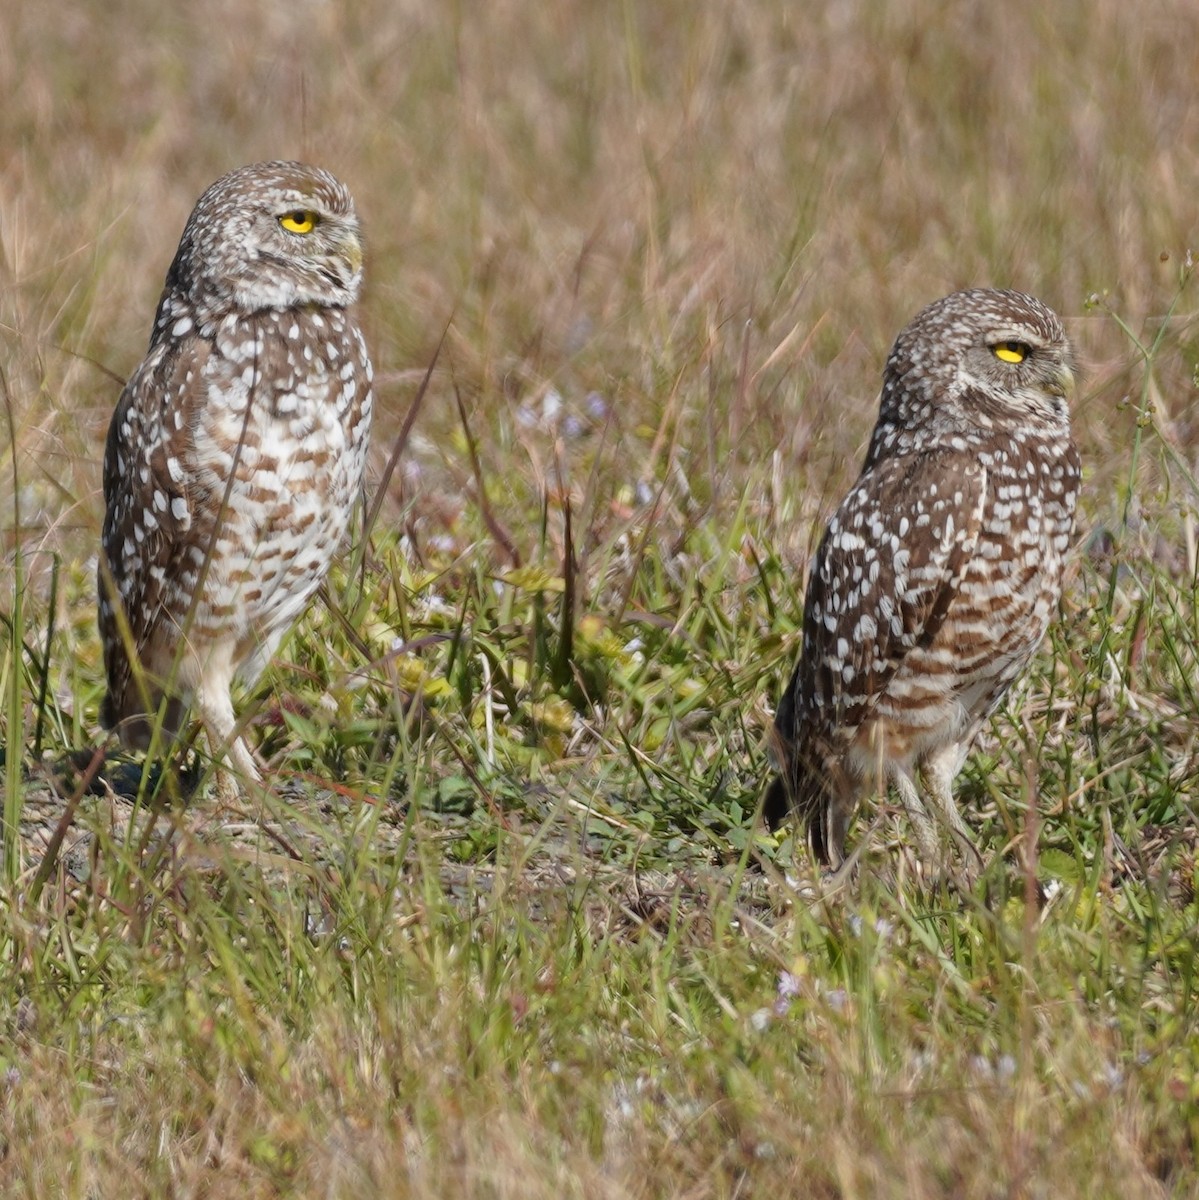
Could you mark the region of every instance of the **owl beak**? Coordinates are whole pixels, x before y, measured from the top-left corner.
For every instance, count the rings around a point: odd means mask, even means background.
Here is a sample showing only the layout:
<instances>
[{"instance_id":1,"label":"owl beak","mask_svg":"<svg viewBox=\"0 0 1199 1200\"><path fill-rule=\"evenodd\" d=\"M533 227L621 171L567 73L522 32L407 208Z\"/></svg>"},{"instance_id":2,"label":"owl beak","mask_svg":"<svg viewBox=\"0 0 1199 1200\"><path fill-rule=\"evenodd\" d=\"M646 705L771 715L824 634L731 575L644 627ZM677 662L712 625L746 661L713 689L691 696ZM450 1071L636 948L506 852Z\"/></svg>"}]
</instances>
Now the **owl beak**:
<instances>
[{"instance_id":1,"label":"owl beak","mask_svg":"<svg viewBox=\"0 0 1199 1200\"><path fill-rule=\"evenodd\" d=\"M356 277L360 274L363 263L363 250L360 238L355 232L349 231L343 241L340 248L344 256L345 261L350 268L351 275Z\"/></svg>"},{"instance_id":2,"label":"owl beak","mask_svg":"<svg viewBox=\"0 0 1199 1200\"><path fill-rule=\"evenodd\" d=\"M1062 362L1056 373L1050 377L1046 384L1046 391L1050 394L1068 401L1072 400L1076 386L1076 375L1070 363Z\"/></svg>"},{"instance_id":3,"label":"owl beak","mask_svg":"<svg viewBox=\"0 0 1199 1200\"><path fill-rule=\"evenodd\" d=\"M351 229L344 230L338 239L330 244L328 255L322 268L322 273L331 283L341 287L354 287L360 278L363 262L363 247L357 232Z\"/></svg>"}]
</instances>

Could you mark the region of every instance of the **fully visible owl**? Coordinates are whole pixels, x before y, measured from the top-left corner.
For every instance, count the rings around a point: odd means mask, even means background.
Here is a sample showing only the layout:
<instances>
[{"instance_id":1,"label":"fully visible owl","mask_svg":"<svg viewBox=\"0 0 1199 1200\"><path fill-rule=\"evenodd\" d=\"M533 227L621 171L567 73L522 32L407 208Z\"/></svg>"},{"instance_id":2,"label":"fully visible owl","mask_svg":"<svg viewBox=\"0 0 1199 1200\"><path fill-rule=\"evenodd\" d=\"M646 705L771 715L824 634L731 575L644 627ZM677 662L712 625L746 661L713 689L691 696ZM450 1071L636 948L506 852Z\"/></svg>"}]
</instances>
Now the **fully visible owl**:
<instances>
[{"instance_id":1,"label":"fully visible owl","mask_svg":"<svg viewBox=\"0 0 1199 1200\"><path fill-rule=\"evenodd\" d=\"M780 772L766 793L764 816L774 826L794 812L805 825L817 860L835 867L843 861L848 827L858 803L893 786L910 818L920 854L934 870L943 863L944 833L966 854L978 854L953 798L952 785L977 734L1041 643L1059 602L1080 480L1080 459L1071 435L1069 404L1076 383L1074 356L1058 316L1034 297L1007 290L968 290L925 307L899 335L886 363L878 418L859 479L830 521L808 575L800 660L775 714L774 749Z\"/></svg>"},{"instance_id":2,"label":"fully visible owl","mask_svg":"<svg viewBox=\"0 0 1199 1200\"><path fill-rule=\"evenodd\" d=\"M243 777L258 779L256 761L240 735L230 692L235 678L253 684L324 578L346 532L362 483L372 415L372 369L365 342L352 313L362 285L363 244L353 201L346 187L324 169L280 160L242 167L220 178L202 194L186 224L159 302L147 353L125 387L109 427L103 469L105 512L98 577L99 621L108 683L100 719L129 747L146 748L161 707L166 740L178 731L187 707L194 706L206 726L214 754L225 752Z\"/></svg>"}]
</instances>

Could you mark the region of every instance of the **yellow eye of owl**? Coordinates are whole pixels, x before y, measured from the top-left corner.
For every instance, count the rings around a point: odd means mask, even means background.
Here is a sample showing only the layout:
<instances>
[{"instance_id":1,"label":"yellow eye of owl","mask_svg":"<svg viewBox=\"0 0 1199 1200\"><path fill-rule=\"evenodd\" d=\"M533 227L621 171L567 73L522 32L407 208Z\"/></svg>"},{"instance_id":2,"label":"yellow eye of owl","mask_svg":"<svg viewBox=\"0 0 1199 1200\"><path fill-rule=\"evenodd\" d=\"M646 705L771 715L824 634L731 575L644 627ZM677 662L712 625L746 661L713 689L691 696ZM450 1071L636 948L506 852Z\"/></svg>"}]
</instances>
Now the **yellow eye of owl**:
<instances>
[{"instance_id":1,"label":"yellow eye of owl","mask_svg":"<svg viewBox=\"0 0 1199 1200\"><path fill-rule=\"evenodd\" d=\"M1027 357L1030 351L1030 347L1023 343L1012 341L1005 341L995 344L991 348L996 357L1003 361L1010 363L1020 363Z\"/></svg>"},{"instance_id":2,"label":"yellow eye of owl","mask_svg":"<svg viewBox=\"0 0 1199 1200\"><path fill-rule=\"evenodd\" d=\"M312 231L317 224L319 219L317 214L308 210L294 210L279 217L279 222L285 230L299 234L306 234Z\"/></svg>"}]
</instances>

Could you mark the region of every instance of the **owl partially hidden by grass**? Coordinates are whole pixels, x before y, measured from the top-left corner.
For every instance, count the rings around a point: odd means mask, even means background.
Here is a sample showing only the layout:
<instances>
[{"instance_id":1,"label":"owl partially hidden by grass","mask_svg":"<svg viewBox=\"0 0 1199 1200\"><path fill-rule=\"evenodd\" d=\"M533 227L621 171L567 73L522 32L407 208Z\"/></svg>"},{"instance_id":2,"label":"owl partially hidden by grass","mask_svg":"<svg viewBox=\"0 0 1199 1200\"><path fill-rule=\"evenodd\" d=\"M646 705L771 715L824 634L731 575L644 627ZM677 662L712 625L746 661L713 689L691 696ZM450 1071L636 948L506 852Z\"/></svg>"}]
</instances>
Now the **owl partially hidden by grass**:
<instances>
[{"instance_id":1,"label":"owl partially hidden by grass","mask_svg":"<svg viewBox=\"0 0 1199 1200\"><path fill-rule=\"evenodd\" d=\"M766 793L764 816L773 827L794 813L806 828L817 861L836 868L843 861L849 823L860 801L893 785L910 819L920 856L932 870L941 870L945 834L968 858L978 853L952 795L952 785L978 732L1040 645L1061 596L1064 561L1073 530L1081 463L1070 430L1068 403L1076 385L1073 354L1058 316L1035 298L1013 291L971 289L930 304L901 332L887 360L878 418L860 477L830 521L809 573L800 660L776 713L773 746L780 773Z\"/></svg>"},{"instance_id":2,"label":"owl partially hidden by grass","mask_svg":"<svg viewBox=\"0 0 1199 1200\"><path fill-rule=\"evenodd\" d=\"M237 726L230 689L235 679L254 684L326 575L361 488L372 414L372 370L365 342L351 312L361 288L363 249L354 203L346 187L324 170L294 162L267 162L234 170L205 190L187 221L159 303L147 353L122 393L108 431L103 476L106 509L98 576L99 620L108 683L100 718L128 748L147 748L160 711L166 742L178 732L188 706L194 705L205 724L214 755L225 753L245 780L258 780L258 767Z\"/></svg>"}]
</instances>

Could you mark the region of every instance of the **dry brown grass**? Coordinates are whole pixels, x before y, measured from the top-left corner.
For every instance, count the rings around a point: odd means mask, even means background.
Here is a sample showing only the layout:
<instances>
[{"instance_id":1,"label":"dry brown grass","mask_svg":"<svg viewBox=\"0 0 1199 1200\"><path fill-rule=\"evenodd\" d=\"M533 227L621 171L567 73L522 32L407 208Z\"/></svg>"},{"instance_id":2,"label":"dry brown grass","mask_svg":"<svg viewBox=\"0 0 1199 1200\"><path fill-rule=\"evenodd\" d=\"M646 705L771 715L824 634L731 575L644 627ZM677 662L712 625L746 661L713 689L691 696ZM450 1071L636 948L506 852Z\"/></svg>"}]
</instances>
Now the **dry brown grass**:
<instances>
[{"instance_id":1,"label":"dry brown grass","mask_svg":"<svg viewBox=\"0 0 1199 1200\"><path fill-rule=\"evenodd\" d=\"M1097 292L1136 325L1167 307L1184 250L1195 241L1199 115L1189 83L1198 15L1185 0L1158 5L1150 15L1116 2L949 12L919 0L884 6L829 3L802 14L780 5L560 5L545 13L505 0L484 6L224 4L176 11L133 0L106 5L53 5L11 13L0 66L8 98L0 122L7 163L0 189L5 355L32 480L42 471L68 490L28 514L32 524L95 529L99 447L116 384L137 360L175 238L199 190L231 165L267 156L301 156L325 163L352 183L370 234L370 288L364 310L382 377L381 403L394 428L448 318L454 318L446 363L501 447L513 445L513 406L553 385L572 403L593 389L614 400L622 434L658 425L667 396L675 398L685 452L736 445L738 474L762 489L770 453L780 450L788 485L779 533L793 539L808 480L835 495L869 426L880 362L895 332L923 302L962 285L1013 285L1039 294L1065 314L1100 386L1129 358L1126 339L1084 301ZM1077 424L1096 471L1129 425L1113 417L1113 389L1102 385L1080 403ZM457 420L444 378L419 427L436 481ZM624 464L642 465L649 448L632 436L620 445ZM515 445L522 473L534 467ZM829 401L845 420L826 421Z\"/></svg>"},{"instance_id":2,"label":"dry brown grass","mask_svg":"<svg viewBox=\"0 0 1199 1200\"><path fill-rule=\"evenodd\" d=\"M1127 828L1188 820L1194 779L1196 302L1179 280L1199 239L1199 8L1190 0L950 6L932 0L784 3L401 2L55 0L7 6L0 35L0 369L11 428L0 425L2 580L30 573L28 642L41 644L52 551L61 557L53 748L93 740L100 676L90 597L104 431L122 381L142 354L162 279L191 204L206 185L235 164L296 156L331 167L355 192L369 242L364 319L379 375L375 478L447 324L446 342L377 530L376 592L357 617L373 647L385 647L432 588L504 659L546 611L521 593L485 604L508 554L480 517L480 485L523 555L558 567L566 538L560 500L571 496L583 611L627 639L678 621L677 655L620 709L588 711L596 745L527 751L535 786L487 777L489 809L465 824L480 859L512 852L517 880L464 904L444 886L440 827L415 817L420 864L337 862L320 894L344 943L308 945L306 917L262 882L180 867L169 888L128 863L79 903L5 892L0 1121L6 1194L537 1196L1159 1196L1197 1186L1193 856L1170 876L1190 898L1167 906ZM620 918L596 929L570 889L521 879L535 798L599 810L631 863L678 844L632 837L676 803L726 805L725 776L753 775L769 701L793 650L801 576L814 533L856 470L890 340L924 302L973 284L1035 292L1063 314L1088 370L1075 418L1087 475L1079 542L1109 530L1128 569L1080 553L1055 667L1034 684L1036 722L1005 726L969 785L998 828L1034 754L1054 850L1087 865L1078 891L1031 933L1016 899L996 913L917 911L903 894L865 897L897 932L869 945L838 914L741 911L736 879L700 873L687 909L641 927L615 885L591 885ZM412 736L412 795L482 771L482 718L467 696L430 736ZM292 651L318 677L362 665L326 631ZM1144 446L1133 455L1146 366L1116 316L1154 348ZM689 855L734 861L749 818L734 821ZM781 972L804 970L804 990L787 1015L766 1018ZM564 838L590 864L595 823ZM697 679L710 694L703 712L677 698ZM349 725L365 693L347 693L339 715ZM481 465L471 471L459 396ZM783 574L771 620L762 592Z\"/></svg>"}]
</instances>

